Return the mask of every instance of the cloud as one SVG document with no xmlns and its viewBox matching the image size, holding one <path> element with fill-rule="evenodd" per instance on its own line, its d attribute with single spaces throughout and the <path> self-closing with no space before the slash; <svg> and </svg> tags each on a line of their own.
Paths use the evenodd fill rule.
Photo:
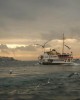
<svg viewBox="0 0 80 100">
<path fill-rule="evenodd" d="M 6 54 L 10 54 L 10 52 L 8 50 L 2 49 L 1 50 L 1 54 L 2 52 L 4 56 Z M 7 56 L 8 56 L 9 55 L 7 55 Z"/>
<path fill-rule="evenodd" d="M 8 54 L 9 54 L 9 48 L 6 46 L 8 45 L 2 44 L 0 46 L 0 51 L 3 55 Z M 0 53 L 0 55 L 1 55 L 1 54 Z"/>
<path fill-rule="evenodd" d="M 13 19 L 21 20 L 22 19 L 33 20 L 34 19 L 35 11 L 34 13 L 32 9 L 33 7 L 32 8 L 29 6 L 29 2 L 28 2 L 24 0 L 23 1 L 19 0 L 16 0 L 12 1 L 14 0 L 10 0 L 4 1 L 0 0 L 0 7 L 1 11 L 0 9 L 1 14 L 5 15 L 3 16 L 5 17 Z M 31 8 L 31 9 L 30 10 L 30 8 Z M 32 16 L 32 17 L 31 18 L 31 16 Z"/>
<path fill-rule="evenodd" d="M 37 43 L 43 44 L 46 41 L 51 39 L 52 40 L 56 41 L 57 42 L 53 42 L 54 46 L 55 46 L 56 43 L 58 47 L 59 43 L 55 40 L 62 40 L 62 36 L 64 32 L 65 35 L 65 38 L 68 39 L 73 39 L 78 40 L 79 43 L 80 41 L 80 4 L 80 0 L 0 0 L 0 43 L 5 44 L 24 44 L 28 46 L 23 47 L 25 46 L 15 48 L 15 51 L 26 52 L 31 52 L 35 51 L 40 50 L 39 47 L 35 48 L 34 46 L 30 46 L 29 44 L 35 44 L 33 43 L 37 41 Z M 5 50 L 10 52 L 12 50 L 5 45 L 0 45 L 0 49 Z M 75 46 L 79 49 L 76 44 L 78 43 L 75 40 Z M 52 44 L 50 46 L 48 43 L 47 47 L 52 46 Z M 71 45 L 73 46 L 74 45 L 70 43 L 70 45 Z"/>
<path fill-rule="evenodd" d="M 36 51 L 36 48 L 34 46 L 30 45 L 28 46 L 26 46 L 16 47 L 15 50 L 23 51 L 27 51 L 32 52 Z"/>
<path fill-rule="evenodd" d="M 27 59 L 29 60 L 30 59 L 35 58 L 34 59 L 37 57 L 34 57 L 38 55 L 37 50 L 37 48 L 31 45 L 27 46 L 22 46 L 14 48 L 10 48 L 5 44 L 1 44 L 0 47 L 0 56 L 4 56 L 13 57 L 17 59 L 19 59 L 26 58 L 23 60 Z M 28 58 L 29 58 L 29 59 L 28 59 Z"/>
<path fill-rule="evenodd" d="M 79 0 L 46 0 L 42 1 L 44 0 L 12 0 L 3 1 L 5 0 L 0 0 L 0 34 L 0 38 L 26 38 L 38 38 L 38 39 L 42 37 L 42 33 L 46 33 L 46 35 L 50 36 L 50 34 L 52 38 L 53 34 L 49 33 L 51 31 L 55 31 L 55 35 L 57 32 L 60 33 L 65 32 L 66 35 L 68 31 L 70 35 L 70 28 L 74 25 L 75 28 L 77 24 L 78 27 L 80 27 L 80 15 L 79 10 L 80 12 Z M 75 23 L 76 21 L 76 25 Z"/>
<path fill-rule="evenodd" d="M 0 46 L 0 50 L 7 51 L 17 51 L 15 50 L 24 51 L 36 51 L 36 47 L 34 45 L 22 46 L 18 46 L 14 48 L 10 48 L 5 44 L 1 44 Z"/>
<path fill-rule="evenodd" d="M 1 44 L 0 47 L 0 49 L 8 49 L 7 45 L 3 44 Z"/>
</svg>

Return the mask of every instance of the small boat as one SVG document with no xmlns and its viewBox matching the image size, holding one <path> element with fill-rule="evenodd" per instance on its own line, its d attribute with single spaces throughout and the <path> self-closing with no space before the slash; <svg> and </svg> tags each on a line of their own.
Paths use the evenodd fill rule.
<svg viewBox="0 0 80 100">
<path fill-rule="evenodd" d="M 38 57 L 39 60 L 39 64 L 46 65 L 60 65 L 64 64 L 65 65 L 66 64 L 71 65 L 73 62 L 73 53 L 72 52 L 70 53 L 65 53 L 64 50 L 64 46 L 65 46 L 69 49 L 71 48 L 66 45 L 64 45 L 64 33 L 63 35 L 63 44 L 62 53 L 57 52 L 55 49 L 50 50 L 52 49 L 48 50 L 50 51 L 44 51 L 43 54 Z"/>
</svg>

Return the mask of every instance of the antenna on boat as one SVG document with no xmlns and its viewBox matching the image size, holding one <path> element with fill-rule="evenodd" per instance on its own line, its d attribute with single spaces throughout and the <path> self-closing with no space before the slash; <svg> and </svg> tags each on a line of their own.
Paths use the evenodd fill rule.
<svg viewBox="0 0 80 100">
<path fill-rule="evenodd" d="M 64 32 L 63 35 L 63 44 L 62 51 L 62 55 L 64 52 L 64 38 L 65 40 L 64 36 Z"/>
</svg>

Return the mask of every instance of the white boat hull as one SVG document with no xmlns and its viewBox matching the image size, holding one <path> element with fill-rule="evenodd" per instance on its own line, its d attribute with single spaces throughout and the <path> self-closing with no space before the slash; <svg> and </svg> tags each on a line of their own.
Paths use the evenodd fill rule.
<svg viewBox="0 0 80 100">
<path fill-rule="evenodd" d="M 72 65 L 74 63 L 72 62 L 40 62 L 40 64 L 45 65 Z"/>
</svg>

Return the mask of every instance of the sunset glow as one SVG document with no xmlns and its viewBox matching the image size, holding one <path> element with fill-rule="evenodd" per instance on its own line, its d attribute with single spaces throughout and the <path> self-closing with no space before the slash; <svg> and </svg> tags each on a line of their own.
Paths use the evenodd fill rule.
<svg viewBox="0 0 80 100">
<path fill-rule="evenodd" d="M 25 47 L 26 45 L 14 44 L 6 44 L 8 48 L 12 48 L 21 47 L 21 46 Z"/>
</svg>

